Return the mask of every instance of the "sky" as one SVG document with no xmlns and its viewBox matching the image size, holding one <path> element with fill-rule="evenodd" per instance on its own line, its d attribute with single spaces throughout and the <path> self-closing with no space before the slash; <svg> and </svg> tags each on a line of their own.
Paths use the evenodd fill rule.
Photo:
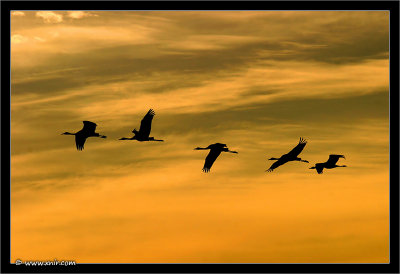
<svg viewBox="0 0 400 274">
<path fill-rule="evenodd" d="M 11 11 L 11 260 L 74 260 L 78 263 L 389 263 L 389 11 Z M 165 142 L 118 141 L 122 137 L 131 137 L 133 128 L 139 128 L 141 119 L 151 107 L 155 112 L 151 135 Z M 311 163 L 289 162 L 270 173 L 264 172 L 272 163 L 269 158 L 282 156 L 298 144 L 300 136 L 309 141 L 300 156 Z M 73 136 L 60 135 L 65 131 L 76 132 L 82 128 L 84 119 L 98 124 L 96 131 L 108 138 L 87 138 L 84 151 L 77 151 Z M 207 152 L 193 149 L 218 142 L 223 143 L 239 154 L 222 153 L 207 174 L 201 171 Z M 320 175 L 308 167 L 328 159 L 330 153 L 346 155 L 337 163 L 348 167 L 327 170 Z"/>
</svg>

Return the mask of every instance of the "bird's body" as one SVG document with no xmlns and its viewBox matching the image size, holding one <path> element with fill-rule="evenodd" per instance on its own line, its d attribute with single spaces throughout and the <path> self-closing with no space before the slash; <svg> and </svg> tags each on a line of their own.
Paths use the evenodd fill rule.
<svg viewBox="0 0 400 274">
<path fill-rule="evenodd" d="M 271 158 L 268 160 L 278 160 L 272 164 L 270 168 L 265 171 L 271 172 L 278 167 L 290 161 L 295 161 L 308 162 L 307 160 L 303 160 L 297 156 L 302 152 L 302 151 L 307 143 L 307 141 L 301 138 L 300 139 L 299 144 L 288 153 L 283 155 L 279 158 Z"/>
<path fill-rule="evenodd" d="M 219 155 L 223 152 L 237 153 L 239 153 L 235 151 L 231 151 L 227 148 L 226 144 L 216 143 L 214 144 L 207 146 L 209 147 L 203 148 L 198 147 L 194 149 L 197 150 L 203 150 L 210 149 L 210 151 L 205 160 L 204 166 L 202 170 L 207 173 L 209 172 L 213 164 Z"/>
<path fill-rule="evenodd" d="M 151 130 L 152 120 L 155 114 L 155 113 L 151 108 L 144 117 L 141 122 L 141 126 L 138 132 L 135 128 L 132 132 L 135 134 L 133 137 L 129 138 L 124 137 L 119 139 L 120 140 L 128 140 L 147 141 L 164 141 L 162 140 L 158 140 L 153 137 L 149 137 Z"/>
<path fill-rule="evenodd" d="M 84 127 L 79 131 L 75 133 L 72 133 L 66 132 L 61 135 L 75 135 L 75 141 L 77 149 L 78 150 L 83 150 L 85 142 L 88 137 L 95 137 L 106 138 L 106 136 L 100 134 L 95 132 L 96 126 L 98 126 L 94 123 L 89 121 L 83 121 Z"/>
<path fill-rule="evenodd" d="M 344 158 L 345 160 L 345 156 L 344 155 L 340 155 L 332 154 L 328 156 L 330 157 L 329 158 L 326 162 L 322 163 L 316 163 L 315 166 L 310 168 L 311 169 L 316 169 L 316 170 L 318 174 L 322 174 L 324 168 L 326 169 L 330 169 L 338 167 L 346 167 L 346 165 L 340 165 L 342 166 L 336 165 L 336 164 L 340 158 Z"/>
</svg>

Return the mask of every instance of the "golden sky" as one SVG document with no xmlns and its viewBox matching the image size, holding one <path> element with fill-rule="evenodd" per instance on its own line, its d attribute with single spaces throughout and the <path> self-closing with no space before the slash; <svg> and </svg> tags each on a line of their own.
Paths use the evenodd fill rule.
<svg viewBox="0 0 400 274">
<path fill-rule="evenodd" d="M 74 260 L 79 263 L 389 263 L 389 12 L 383 11 L 13 11 L 11 19 L 11 260 Z M 117 141 L 121 137 L 129 137 L 150 107 L 156 111 L 151 135 L 166 142 Z M 288 153 L 298 142 L 300 136 L 309 141 L 300 157 L 311 163 L 292 162 L 281 166 L 272 173 L 263 172 L 273 163 L 266 159 Z M 64 131 L 75 132 L 81 129 L 83 119 L 98 123 L 97 131 L 108 139 L 88 138 L 83 151 L 76 151 L 73 136 L 60 135 Z M 225 143 L 240 154 L 222 153 L 207 175 L 201 171 L 207 151 L 193 151 L 196 146 L 204 147 L 217 142 Z M 344 154 L 347 158 L 338 160 L 349 167 L 327 170 L 321 175 L 307 168 L 328 159 L 329 154 Z"/>
</svg>

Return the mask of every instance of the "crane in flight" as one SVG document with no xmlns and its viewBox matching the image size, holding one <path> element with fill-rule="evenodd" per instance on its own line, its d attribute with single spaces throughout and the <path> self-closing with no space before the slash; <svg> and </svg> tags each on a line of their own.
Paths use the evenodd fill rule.
<svg viewBox="0 0 400 274">
<path fill-rule="evenodd" d="M 216 143 L 214 144 L 212 144 L 205 148 L 198 147 L 193 150 L 205 150 L 210 149 L 210 151 L 205 160 L 204 166 L 202 170 L 204 171 L 202 172 L 208 173 L 210 170 L 213 164 L 217 158 L 221 153 L 222 152 L 239 153 L 235 151 L 231 151 L 228 149 L 226 144 Z"/>
<path fill-rule="evenodd" d="M 331 154 L 330 156 L 329 154 L 329 158 L 326 162 L 322 163 L 316 163 L 315 166 L 314 166 L 309 169 L 316 169 L 316 170 L 318 174 L 322 174 L 324 168 L 329 169 L 335 168 L 338 167 L 348 167 L 345 165 L 336 165 L 336 164 L 340 158 L 344 158 L 345 160 L 345 156 L 343 155 L 339 155 Z"/>
<path fill-rule="evenodd" d="M 97 124 L 94 123 L 89 121 L 83 121 L 84 126 L 81 130 L 75 133 L 71 133 L 67 132 L 60 134 L 63 135 L 75 135 L 75 141 L 77 149 L 78 150 L 83 150 L 85 142 L 88 137 L 95 137 L 106 138 L 106 136 L 100 134 L 95 132 L 95 131 Z"/>
<path fill-rule="evenodd" d="M 308 142 L 304 139 L 300 137 L 299 143 L 288 153 L 283 155 L 279 158 L 271 158 L 268 160 L 278 160 L 272 164 L 270 168 L 265 171 L 271 172 L 278 167 L 290 161 L 299 161 L 309 163 L 307 160 L 303 160 L 297 156 L 302 152 L 302 151 L 307 143 Z"/>
<path fill-rule="evenodd" d="M 136 128 L 132 131 L 134 134 L 134 136 L 130 138 L 123 137 L 118 140 L 128 140 L 147 141 L 165 141 L 156 139 L 153 137 L 149 137 L 151 130 L 152 121 L 155 114 L 154 110 L 150 109 L 141 121 L 141 123 L 139 131 L 136 130 Z"/>
</svg>

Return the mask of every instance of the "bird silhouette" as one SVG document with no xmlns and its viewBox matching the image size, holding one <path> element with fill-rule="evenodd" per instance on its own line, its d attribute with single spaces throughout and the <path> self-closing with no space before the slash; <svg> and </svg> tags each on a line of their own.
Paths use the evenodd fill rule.
<svg viewBox="0 0 400 274">
<path fill-rule="evenodd" d="M 151 129 L 152 122 L 153 116 L 154 118 L 155 113 L 153 109 L 150 109 L 141 121 L 141 123 L 139 131 L 136 130 L 136 128 L 132 131 L 135 135 L 133 137 L 129 138 L 123 137 L 118 140 L 128 140 L 147 141 L 165 141 L 163 140 L 158 140 L 153 138 L 155 137 L 149 137 Z"/>
<path fill-rule="evenodd" d="M 202 170 L 204 171 L 202 172 L 208 173 L 210 170 L 214 162 L 221 153 L 222 152 L 239 153 L 235 151 L 231 151 L 228 149 L 226 144 L 216 143 L 214 144 L 212 144 L 205 148 L 198 147 L 193 150 L 205 150 L 210 149 L 210 151 L 205 160 L 204 166 Z"/>
<path fill-rule="evenodd" d="M 329 154 L 329 158 L 326 162 L 322 163 L 316 163 L 315 166 L 310 168 L 311 169 L 316 169 L 316 170 L 318 174 L 322 174 L 324 168 L 329 169 L 335 168 L 338 167 L 347 167 L 346 165 L 342 165 L 340 166 L 335 164 L 338 162 L 339 158 L 344 158 L 345 160 L 345 156 L 343 155 L 339 155 L 331 154 L 330 156 Z"/>
<path fill-rule="evenodd" d="M 271 158 L 268 160 L 278 160 L 272 164 L 270 168 L 265 171 L 271 172 L 278 167 L 290 161 L 299 161 L 309 163 L 307 160 L 303 160 L 297 156 L 302 152 L 302 151 L 307 143 L 308 142 L 304 139 L 300 137 L 299 144 L 288 153 L 283 155 L 279 158 Z"/>
<path fill-rule="evenodd" d="M 96 126 L 98 126 L 94 123 L 89 121 L 83 121 L 84 126 L 81 130 L 75 133 L 71 133 L 67 132 L 60 134 L 63 135 L 75 135 L 75 141 L 77 149 L 78 150 L 83 150 L 85 142 L 88 137 L 95 137 L 106 138 L 106 136 L 100 134 L 95 132 Z"/>
</svg>

